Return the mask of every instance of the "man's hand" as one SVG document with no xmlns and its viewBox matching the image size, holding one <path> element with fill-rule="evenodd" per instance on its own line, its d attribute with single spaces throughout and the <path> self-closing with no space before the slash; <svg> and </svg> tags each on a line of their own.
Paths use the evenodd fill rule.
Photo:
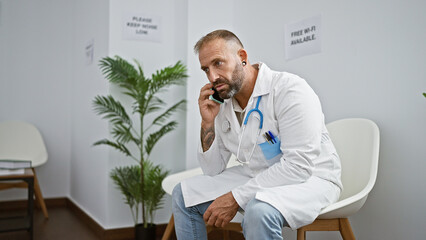
<svg viewBox="0 0 426 240">
<path fill-rule="evenodd" d="M 207 209 L 203 216 L 204 220 L 207 224 L 207 225 L 219 227 L 223 227 L 229 223 L 233 218 L 236 214 L 239 208 L 238 204 L 235 200 L 231 191 L 219 197 L 214 201 L 212 203 Z"/>
<path fill-rule="evenodd" d="M 210 95 L 214 95 L 214 91 L 211 88 L 214 86 L 210 83 L 209 83 L 205 85 L 200 89 L 200 93 L 198 101 L 200 112 L 202 119 L 203 123 L 208 124 L 214 124 L 214 120 L 217 115 L 219 112 L 220 108 L 220 104 L 217 103 L 209 99 Z"/>
<path fill-rule="evenodd" d="M 203 151 L 207 151 L 212 144 L 215 137 L 214 124 L 214 120 L 218 113 L 220 109 L 220 104 L 210 100 L 209 97 L 211 95 L 215 92 L 211 89 L 213 85 L 209 83 L 202 87 L 200 91 L 200 95 L 198 100 L 200 112 L 202 118 L 201 129 L 201 140 Z"/>
</svg>

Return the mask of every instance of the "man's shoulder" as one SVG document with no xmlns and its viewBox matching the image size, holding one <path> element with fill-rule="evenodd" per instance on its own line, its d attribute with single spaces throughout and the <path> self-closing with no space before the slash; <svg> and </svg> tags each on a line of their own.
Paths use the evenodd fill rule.
<svg viewBox="0 0 426 240">
<path fill-rule="evenodd" d="M 285 71 L 279 71 L 270 69 L 265 63 L 261 63 L 260 68 L 261 82 L 258 86 L 258 92 L 269 93 L 275 98 L 291 97 L 295 94 L 309 94 L 312 90 L 307 81 L 300 76 L 296 74 Z"/>
<path fill-rule="evenodd" d="M 306 83 L 306 82 L 303 78 L 296 74 L 285 71 L 273 70 L 268 67 L 265 63 L 261 63 L 262 67 L 267 74 L 264 74 L 271 76 L 273 85 L 274 84 L 289 84 Z"/>
<path fill-rule="evenodd" d="M 308 84 L 305 79 L 296 74 L 284 71 L 277 71 L 271 70 L 272 72 L 272 79 L 271 83 L 272 83 L 274 89 L 280 91 L 286 91 L 295 88 L 304 87 L 308 86 Z"/>
</svg>

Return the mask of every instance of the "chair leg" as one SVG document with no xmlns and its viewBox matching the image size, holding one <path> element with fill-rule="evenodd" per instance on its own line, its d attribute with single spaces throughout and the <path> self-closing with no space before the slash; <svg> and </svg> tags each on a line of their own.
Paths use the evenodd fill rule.
<svg viewBox="0 0 426 240">
<path fill-rule="evenodd" d="M 170 239 L 172 234 L 174 230 L 174 218 L 173 214 L 172 214 L 168 224 L 163 235 L 162 240 L 168 240 Z"/>
<path fill-rule="evenodd" d="M 230 234 L 229 230 L 223 230 L 223 239 L 226 240 L 230 240 Z"/>
<path fill-rule="evenodd" d="M 340 218 L 339 220 L 340 228 L 340 232 L 344 240 L 355 240 L 355 236 L 354 235 L 350 224 L 348 218 Z"/>
<path fill-rule="evenodd" d="M 303 228 L 299 228 L 298 230 L 297 228 L 297 240 L 305 240 L 306 238 L 306 232 Z"/>
<path fill-rule="evenodd" d="M 212 226 L 207 225 L 206 228 L 207 234 L 208 234 L 214 230 L 214 227 Z"/>
<path fill-rule="evenodd" d="M 48 214 L 46 206 L 41 191 L 36 174 L 35 170 L 33 167 L 32 170 L 34 174 L 34 191 L 36 200 L 39 204 L 42 210 L 43 214 L 46 217 L 44 218 L 48 218 Z"/>
</svg>

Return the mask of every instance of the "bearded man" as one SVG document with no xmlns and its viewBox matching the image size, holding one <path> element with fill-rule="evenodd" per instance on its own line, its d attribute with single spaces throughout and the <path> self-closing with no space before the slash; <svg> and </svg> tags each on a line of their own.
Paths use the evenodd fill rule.
<svg viewBox="0 0 426 240">
<path fill-rule="evenodd" d="M 341 171 L 340 159 L 326 129 L 320 101 L 312 89 L 305 80 L 293 74 L 271 70 L 263 63 L 250 64 L 247 52 L 236 35 L 226 30 L 216 30 L 201 38 L 196 44 L 194 48 L 199 57 L 201 67 L 210 82 L 201 88 L 198 102 L 202 120 L 198 159 L 204 174 L 185 180 L 174 188 L 172 209 L 174 216 L 177 238 L 184 240 L 193 240 L 207 239 L 205 224 L 221 228 L 229 223 L 239 210 L 244 211 L 242 226 L 245 238 L 249 240 L 270 239 L 282 239 L 282 228 L 286 226 L 296 229 L 314 221 L 322 209 L 338 200 L 342 186 L 340 177 Z M 232 154 L 236 156 L 241 165 L 225 168 Z M 214 88 L 224 100 L 223 104 L 210 100 Z"/>
</svg>

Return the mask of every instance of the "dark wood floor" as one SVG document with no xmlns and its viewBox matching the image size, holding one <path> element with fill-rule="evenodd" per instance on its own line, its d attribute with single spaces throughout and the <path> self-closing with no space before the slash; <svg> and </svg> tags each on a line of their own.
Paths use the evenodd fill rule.
<svg viewBox="0 0 426 240">
<path fill-rule="evenodd" d="M 81 220 L 72 210 L 65 206 L 59 206 L 57 207 L 48 207 L 49 219 L 45 219 L 40 209 L 34 209 L 34 240 L 103 240 L 99 237 L 85 224 Z M 26 240 L 30 239 L 29 233 L 26 231 L 18 231 L 12 232 L 0 233 L 0 240 Z M 25 210 L 7 210 L 1 209 L 0 213 L 0 217 L 14 216 L 19 215 L 25 215 Z M 209 234 L 209 239 L 214 240 L 223 239 L 222 231 L 215 230 Z M 244 239 L 241 233 L 230 232 L 229 238 L 237 240 Z M 157 239 L 161 239 L 160 235 Z"/>
<path fill-rule="evenodd" d="M 52 207 L 48 209 L 49 213 L 49 219 L 45 219 L 40 209 L 34 209 L 34 240 L 100 240 L 88 226 L 82 223 L 72 211 L 65 207 Z M 28 231 L 17 231 L 15 232 L 0 233 L 0 240 L 26 240 L 30 239 Z M 4 216 L 11 216 L 26 213 L 19 210 L 14 210 L 12 211 L 3 211 L 1 215 Z"/>
</svg>

